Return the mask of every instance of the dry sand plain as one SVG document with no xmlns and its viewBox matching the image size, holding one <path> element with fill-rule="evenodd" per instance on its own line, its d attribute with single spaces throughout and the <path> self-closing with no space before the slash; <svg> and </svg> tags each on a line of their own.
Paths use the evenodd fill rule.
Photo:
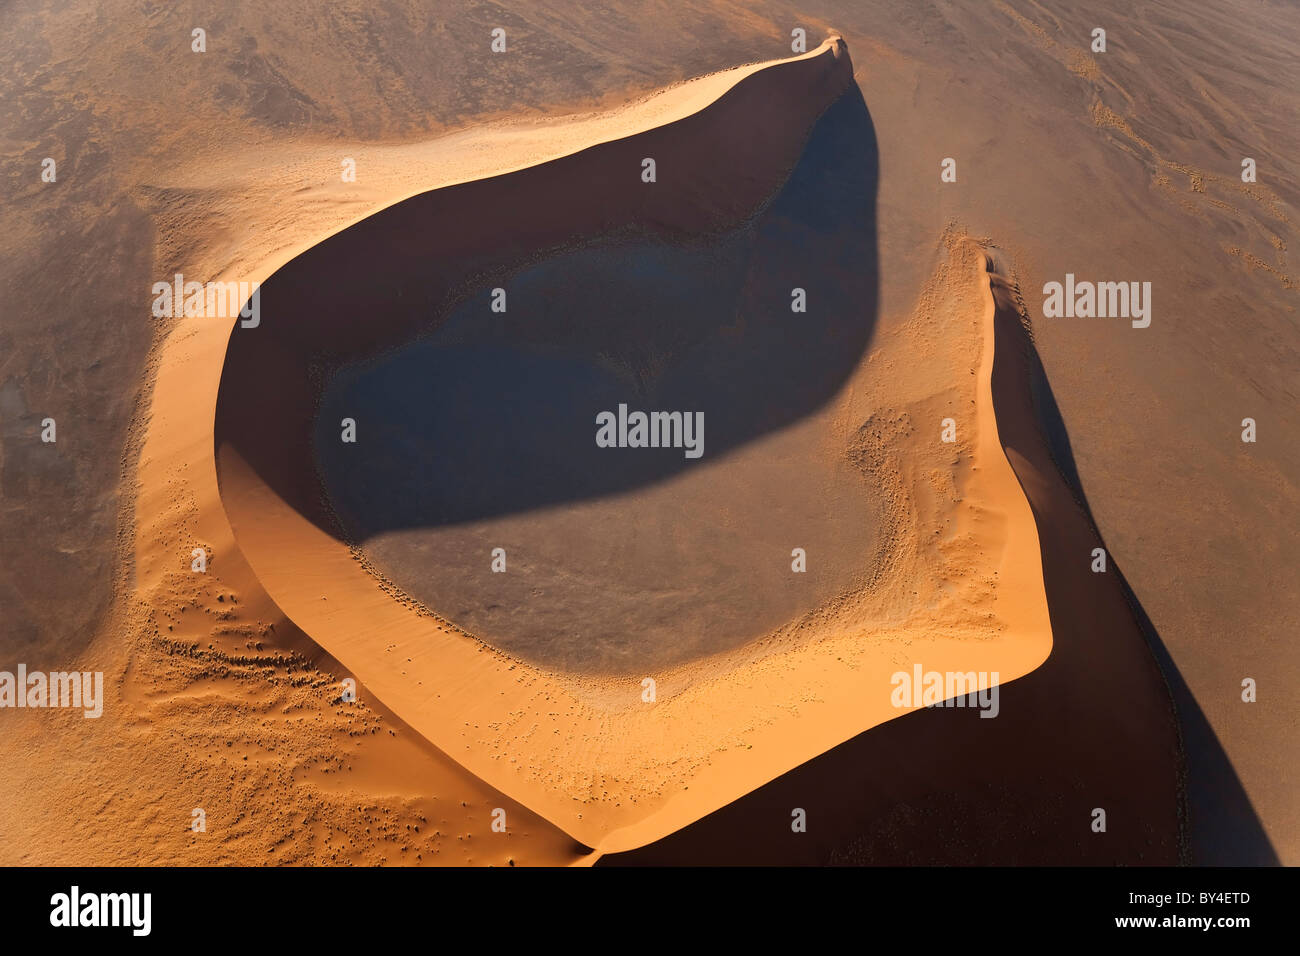
<svg viewBox="0 0 1300 956">
<path fill-rule="evenodd" d="M 475 10 L 332 13 L 306 43 L 299 9 L 237 7 L 211 24 L 209 53 L 189 53 L 187 9 L 104 3 L 96 37 L 67 16 L 20 3 L 4 12 L 7 189 L 2 445 L 5 650 L 31 667 L 104 669 L 111 688 L 103 719 L 5 711 L 4 862 L 1274 862 L 1295 857 L 1295 706 L 1282 690 L 1295 672 L 1294 448 L 1295 293 L 1286 258 L 1294 209 L 1295 13 L 1280 5 L 1209 5 L 1199 19 L 1157 4 L 1067 12 L 1032 4 L 695 6 L 606 18 L 542 8 L 506 22 L 512 50 L 492 61 Z M 650 475 L 599 469 L 588 445 L 567 472 L 540 441 L 515 473 L 520 435 L 561 436 L 556 417 L 620 393 L 710 408 L 704 466 L 658 457 Z M 262 325 L 149 317 L 146 289 L 170 275 L 263 282 Z M 1065 276 L 1153 281 L 1153 324 L 1044 318 L 1037 290 Z M 1000 715 L 892 707 L 888 675 L 911 667 L 999 673 Z M 428 441 L 389 444 L 359 473 L 325 440 L 339 403 L 355 402 Z M 542 410 L 483 386 L 464 350 L 533 382 L 588 383 Z M 516 441 L 461 457 L 428 438 L 513 425 Z M 771 300 L 808 285 L 814 305 L 796 329 Z M 811 543 L 807 586 L 770 569 L 787 567 L 794 533 Z M 787 60 L 791 25 L 842 39 Z M 474 323 L 496 284 L 511 290 L 510 319 Z M 474 399 L 468 420 L 442 414 L 439 390 Z M 512 572 L 490 576 L 485 547 L 506 540 Z M 648 188 L 635 178 L 642 155 L 659 157 L 660 181 Z M 1262 424 L 1260 442 L 1242 446 L 1237 422 L 1248 413 Z M 1260 184 L 1239 183 L 1240 155 L 1258 159 Z M 38 182 L 43 155 L 60 157 L 58 184 Z M 1112 570 L 1094 576 L 1087 559 L 1104 540 Z M 639 571 L 661 586 L 652 605 L 628 577 Z M 573 285 L 595 288 L 603 309 L 584 311 Z M 59 443 L 38 443 L 44 415 L 59 419 Z M 212 553 L 208 574 L 190 573 L 192 547 Z M 339 182 L 339 157 L 357 158 L 358 182 Z M 1095 25 L 1107 27 L 1109 52 L 1087 51 Z M 939 160 L 957 157 L 957 182 L 939 183 Z M 809 833 L 790 832 L 791 807 L 808 810 Z M 1087 827 L 1097 805 L 1112 818 L 1104 836 Z M 1260 679 L 1258 703 L 1239 701 L 1246 676 Z M 359 703 L 338 700 L 346 676 L 359 680 Z M 957 443 L 937 441 L 943 418 L 957 421 Z M 207 809 L 208 832 L 190 830 L 191 808 Z M 483 554 L 477 576 L 458 554 Z"/>
</svg>

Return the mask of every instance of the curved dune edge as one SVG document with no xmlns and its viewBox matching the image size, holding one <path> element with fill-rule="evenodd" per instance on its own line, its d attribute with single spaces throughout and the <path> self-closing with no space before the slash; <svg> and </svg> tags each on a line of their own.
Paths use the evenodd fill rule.
<svg viewBox="0 0 1300 956">
<path fill-rule="evenodd" d="M 866 620 L 859 625 L 885 648 L 898 639 L 908 651 L 858 656 L 853 665 L 864 670 L 863 678 L 827 688 L 825 712 L 809 718 L 841 733 L 817 754 L 829 752 L 866 732 L 889 732 L 883 725 L 917 710 L 880 706 L 890 675 L 919 663 L 927 670 L 1000 670 L 999 686 L 1032 678 L 1052 654 L 1053 640 L 1039 553 L 1039 528 L 1020 475 L 1012 465 L 995 409 L 1006 403 L 994 398 L 994 371 L 998 344 L 997 313 L 983 248 L 951 224 L 942 236 L 938 268 L 923 290 L 912 321 L 900 334 L 902 348 L 888 342 L 867 361 L 915 360 L 930 353 L 934 335 L 948 335 L 954 348 L 942 353 L 946 375 L 959 377 L 969 345 L 979 354 L 971 419 L 960 419 L 963 428 L 973 419 L 977 434 L 961 457 L 969 456 L 965 480 L 958 480 L 962 498 L 972 504 L 968 511 L 948 511 L 938 520 L 913 524 L 906 533 L 917 539 L 940 533 L 932 528 L 952 520 L 958 527 L 947 540 L 958 550 L 964 544 L 976 552 L 999 551 L 991 565 L 996 582 L 993 610 L 972 629 L 984 639 L 1001 627 L 1007 634 L 988 655 L 969 647 L 969 632 L 955 616 L 939 622 L 909 618 L 903 637 L 879 620 Z M 653 852 L 657 833 L 672 832 L 667 827 L 673 806 L 608 836 L 597 848 L 606 856 L 644 847 Z M 822 647 L 794 649 L 790 679 L 807 679 L 806 694 L 825 671 L 826 658 L 818 661 L 818 652 L 843 652 L 852 638 L 835 630 Z M 763 826 L 786 819 L 790 807 L 808 804 L 811 794 L 837 788 L 833 775 L 778 803 L 765 818 Z M 961 775 L 939 761 L 933 765 L 938 774 L 925 789 L 948 790 Z M 981 730 L 985 722 L 967 711 L 939 712 Z M 655 862 L 689 861 L 695 852 L 709 853 L 718 843 L 707 840 L 689 853 Z M 866 772 L 875 778 L 898 768 L 893 760 L 871 763 Z M 924 744 L 898 756 L 907 761 L 927 759 Z M 902 403 L 897 381 L 884 384 L 890 399 Z M 948 642 L 935 636 L 935 628 L 963 635 Z M 908 454 L 919 458 L 917 445 L 934 439 L 926 434 L 913 442 Z M 854 423 L 862 413 L 845 408 L 839 414 Z M 776 781 L 797 768 L 792 766 L 769 778 Z M 843 818 L 839 813 L 818 815 L 819 820 Z M 842 733 L 859 719 L 858 733 Z M 921 473 L 911 473 L 910 482 L 925 481 Z M 728 842 L 739 836 L 741 827 L 734 827 Z M 778 851 L 767 862 L 782 862 Z M 902 580 L 916 583 L 909 572 Z M 992 535 L 985 526 L 999 526 Z M 962 340 L 963 328 L 972 338 Z M 964 575 L 972 569 L 959 565 Z"/>
<path fill-rule="evenodd" d="M 1001 689 L 1001 713 L 986 724 L 958 711 L 938 709 L 917 712 L 861 734 L 668 837 L 631 851 L 602 857 L 600 865 L 954 865 L 958 866 L 1175 865 L 1188 863 L 1183 753 L 1174 701 L 1120 572 L 1111 562 L 1105 575 L 1091 571 L 1093 548 L 1105 546 L 1068 473 L 1068 450 L 1019 292 L 999 250 L 949 229 L 946 242 L 962 245 L 963 278 L 981 299 L 986 354 L 994 363 L 988 383 L 998 418 L 998 438 L 1034 514 L 1052 623 L 1052 652 L 1040 667 Z M 773 832 L 792 806 L 804 807 L 810 824 L 806 834 Z M 1108 814 L 1104 833 L 1092 829 L 1097 807 Z"/>
<path fill-rule="evenodd" d="M 222 450 L 222 496 L 218 496 L 209 435 L 195 434 L 189 417 L 172 410 L 213 408 L 225 336 L 207 327 L 169 341 L 156 383 L 155 412 L 142 461 L 143 498 L 165 496 L 169 476 L 185 470 L 212 540 L 230 540 L 217 521 L 224 503 L 250 571 L 246 588 L 264 587 L 276 606 L 356 675 L 364 688 L 460 764 L 589 846 L 610 852 L 637 846 L 672 832 L 873 725 L 905 713 L 889 705 L 889 674 L 918 662 L 928 669 L 999 672 L 1002 683 L 1033 670 L 1052 647 L 1033 518 L 999 444 L 987 387 L 993 358 L 982 348 L 973 440 L 965 439 L 971 462 L 960 469 L 961 498 L 970 504 L 941 542 L 962 547 L 957 564 L 978 554 L 997 572 L 998 585 L 982 584 L 981 618 L 971 602 L 954 616 L 952 603 L 910 608 L 901 590 L 876 583 L 868 601 L 857 595 L 747 652 L 659 676 L 659 704 L 641 705 L 638 685 L 616 686 L 537 672 L 396 603 L 357 565 L 348 549 L 287 508 L 239 460 Z M 849 385 L 836 413 L 847 437 L 869 446 L 858 426 L 885 408 L 869 381 Z M 917 583 L 908 572 L 939 559 L 915 531 L 926 516 L 915 514 L 898 529 L 904 553 L 890 557 L 894 582 Z M 887 366 L 930 333 L 920 326 L 872 354 Z M 837 54 L 826 44 L 808 57 L 721 74 L 730 81 Z M 140 535 L 139 566 L 146 574 L 159 567 L 158 555 Z M 963 367 L 963 356 L 951 353 L 934 362 L 949 373 Z M 933 452 L 933 430 L 926 418 L 917 451 Z M 933 292 L 955 293 L 960 283 L 942 280 Z M 989 636 L 993 615 L 1002 631 Z M 723 85 L 711 77 L 710 93 Z M 870 629 L 871 647 L 860 639 Z"/>
</svg>

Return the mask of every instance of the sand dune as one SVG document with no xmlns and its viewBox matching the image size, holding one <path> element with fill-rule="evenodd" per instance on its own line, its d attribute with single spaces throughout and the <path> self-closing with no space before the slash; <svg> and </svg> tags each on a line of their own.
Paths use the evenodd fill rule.
<svg viewBox="0 0 1300 956">
<path fill-rule="evenodd" d="M 928 361 L 886 348 L 880 370 L 850 364 L 805 399 L 791 392 L 794 413 L 819 419 L 817 445 L 852 469 L 883 535 L 864 534 L 819 559 L 857 564 L 856 578 L 799 615 L 731 650 L 703 647 L 704 657 L 645 672 L 659 662 L 625 654 L 616 677 L 543 667 L 493 645 L 492 634 L 469 635 L 438 608 L 425 608 L 373 573 L 335 525 L 317 476 L 311 442 L 317 390 L 338 362 L 363 360 L 427 331 L 461 297 L 473 296 L 466 277 L 507 275 L 512 264 L 612 232 L 628 221 L 668 241 L 706 242 L 754 213 L 794 167 L 813 121 L 844 124 L 858 92 L 847 92 L 847 53 L 837 40 L 804 57 L 733 77 L 735 85 L 692 117 L 517 173 L 428 193 L 375 215 L 295 259 L 262 286 L 263 325 L 231 333 L 214 431 L 222 500 L 242 552 L 277 605 L 412 727 L 484 780 L 532 808 L 588 846 L 618 851 L 661 837 L 876 723 L 904 714 L 890 702 L 890 675 L 919 663 L 932 670 L 997 674 L 1005 682 L 1030 671 L 1050 646 L 1033 519 L 996 441 L 991 405 L 975 396 L 978 378 L 953 376 L 961 361 L 924 344 L 923 327 L 911 342 Z M 977 408 L 960 410 L 966 437 L 950 454 L 959 476 L 918 497 L 898 472 L 935 458 L 942 409 L 965 391 Z M 913 396 L 906 407 L 871 407 L 877 427 L 853 430 L 853 416 L 884 393 Z M 869 332 L 871 289 L 836 303 L 861 331 Z M 662 171 L 654 196 L 633 176 L 643 156 L 655 156 Z M 484 209 L 510 211 L 499 223 L 489 217 L 470 230 L 439 228 Z M 906 388 L 888 382 L 888 366 L 903 359 L 918 370 Z M 590 335 L 572 324 L 529 333 L 545 341 Z M 735 177 L 727 149 L 744 149 L 749 176 Z M 828 337 L 843 361 L 854 357 L 833 325 Z M 648 675 L 657 681 L 657 701 L 643 702 L 641 680 Z M 718 444 L 753 441 L 750 435 L 722 432 Z M 780 417 L 748 424 L 761 430 L 784 428 Z M 772 564 L 789 567 L 789 549 L 772 552 Z M 951 342 L 980 342 L 974 327 Z M 391 301 L 373 301 L 375 289 L 393 289 Z M 673 169 L 693 170 L 686 180 L 669 178 Z M 871 276 L 869 261 L 845 264 Z M 768 143 L 740 133 L 767 130 Z M 939 540 L 917 540 L 931 527 Z"/>
<path fill-rule="evenodd" d="M 483 59 L 480 7 L 412 2 L 320 17 L 303 43 L 298 3 L 264 10 L 240 0 L 210 28 L 211 53 L 184 56 L 185 12 L 112 1 L 86 21 L 38 1 L 4 9 L 5 295 L 0 411 L 5 651 L 33 665 L 103 669 L 109 694 L 102 720 L 6 711 L 3 862 L 443 864 L 1275 862 L 1295 856 L 1290 623 L 1295 616 L 1294 316 L 1294 11 L 1283 4 L 1212 0 L 1197 17 L 1168 5 L 1040 0 L 936 6 L 891 0 L 738 10 L 695 0 L 636 17 L 583 18 L 543 2 L 510 22 L 512 56 Z M 1158 309 L 1151 328 L 1043 318 L 1032 293 L 1065 275 L 1152 279 Z M 630 455 L 594 447 L 592 415 L 619 403 L 705 411 L 705 456 Z M 149 316 L 143 290 L 180 270 L 193 280 L 262 281 L 262 323 Z M 893 705 L 891 677 L 917 669 L 997 675 L 999 715 Z M 792 22 L 847 37 L 783 61 Z M 43 155 L 60 157 L 57 185 L 28 176 Z M 59 418 L 58 446 L 33 440 L 44 414 Z M 338 443 L 338 419 L 357 416 L 359 444 Z M 1240 443 L 1237 422 L 1258 418 L 1261 442 Z M 1259 183 L 1238 182 L 1240 156 L 1257 159 Z M 1261 678 L 1259 703 L 1239 701 L 1244 676 Z M 938 182 L 938 159 L 957 156 L 957 182 Z M 358 160 L 359 181 L 339 182 L 339 156 Z M 1109 53 L 1087 50 L 1097 23 L 1110 33 Z M 792 547 L 807 548 L 808 573 L 790 573 Z M 488 570 L 494 546 L 509 552 L 508 574 Z M 1104 574 L 1089 569 L 1095 547 L 1113 548 Z M 794 286 L 807 287 L 808 313 L 788 310 Z M 207 808 L 208 833 L 189 830 L 193 807 Z M 359 702 L 340 700 L 343 677 L 359 680 Z M 509 292 L 509 312 L 491 312 L 493 288 Z M 640 182 L 644 157 L 656 158 L 657 183 Z"/>
</svg>

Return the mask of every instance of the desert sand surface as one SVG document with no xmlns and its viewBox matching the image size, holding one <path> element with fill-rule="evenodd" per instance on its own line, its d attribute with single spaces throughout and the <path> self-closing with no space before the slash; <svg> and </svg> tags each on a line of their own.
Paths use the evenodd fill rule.
<svg viewBox="0 0 1300 956">
<path fill-rule="evenodd" d="M 1296 655 L 1296 290 L 1287 255 L 1295 226 L 1298 14 L 1285 4 L 1062 4 L 1026 3 L 687 4 L 599 16 L 542 3 L 494 20 L 473 6 L 232 5 L 220 14 L 174 5 L 15 3 L 0 13 L 6 183 L 0 374 L 0 576 L 7 664 L 105 671 L 105 716 L 5 709 L 2 863 L 1295 863 Z M 590 445 L 590 412 L 619 400 L 706 410 L 705 454 L 695 463 L 673 448 L 634 464 Z M 1153 322 L 1045 317 L 1040 288 L 1065 276 L 1152 282 Z M 185 278 L 261 282 L 261 323 L 150 316 L 152 282 Z M 889 676 L 914 668 L 997 675 L 1000 715 L 893 705 Z M 354 407 L 366 459 L 347 460 L 335 422 Z M 190 53 L 189 29 L 205 21 L 209 51 Z M 509 53 L 488 52 L 491 27 L 507 28 Z M 58 158 L 58 183 L 39 181 L 42 156 Z M 791 28 L 808 30 L 808 54 L 790 53 Z M 808 289 L 808 313 L 790 313 L 792 287 Z M 45 416 L 58 419 L 58 444 L 39 442 Z M 808 573 L 788 573 L 796 546 L 808 549 Z M 639 181 L 642 157 L 656 157 L 658 181 Z M 1245 416 L 1260 423 L 1257 444 L 1239 440 Z M 356 159 L 357 182 L 339 181 L 341 158 Z M 1108 832 L 1089 830 L 1094 807 L 1107 808 Z M 1107 29 L 1108 52 L 1089 51 L 1095 26 Z M 495 287 L 510 295 L 504 316 L 489 310 Z M 1240 181 L 1245 156 L 1258 162 L 1258 183 Z M 1107 549 L 1107 573 L 1088 568 L 1095 547 Z M 1259 700 L 1242 702 L 1242 679 L 1259 681 Z M 501 545 L 510 571 L 488 569 Z"/>
<path fill-rule="evenodd" d="M 814 166 L 786 180 L 839 206 L 874 198 L 870 165 L 840 183 L 834 177 L 863 116 L 846 49 L 837 38 L 805 57 L 738 74 L 721 97 L 709 80 L 698 113 L 512 174 L 426 193 L 388 208 L 297 257 L 262 283 L 266 325 L 234 329 L 224 356 L 214 438 L 221 498 L 241 551 L 280 608 L 428 740 L 591 847 L 607 853 L 665 835 L 835 744 L 900 713 L 888 694 L 891 673 L 916 666 L 1014 679 L 1040 663 L 1051 645 L 1032 518 L 995 438 L 992 408 L 972 415 L 981 378 L 964 371 L 965 402 L 950 393 L 957 354 L 891 392 L 890 399 L 954 404 L 975 435 L 951 488 L 929 473 L 922 491 L 894 460 L 911 429 L 905 424 L 890 436 L 850 426 L 863 406 L 831 409 L 813 444 L 840 443 L 834 457 L 858 469 L 848 489 L 873 507 L 872 521 L 819 561 L 857 564 L 856 577 L 787 623 L 753 635 L 741 650 L 706 645 L 693 661 L 663 657 L 650 638 L 628 646 L 611 671 L 597 648 L 575 669 L 528 646 L 516 655 L 440 610 L 417 603 L 388 567 L 330 529 L 329 489 L 320 487 L 311 439 L 332 430 L 316 391 L 328 388 L 334 364 L 363 360 L 433 326 L 468 275 L 493 274 L 548 250 L 635 225 L 653 236 L 702 243 L 731 218 L 747 217 L 800 154 Z M 763 314 L 788 311 L 790 275 L 752 251 L 754 281 L 773 284 L 757 292 L 742 284 L 729 310 L 704 298 L 702 314 L 691 313 L 689 287 L 679 297 L 684 321 L 644 349 L 656 355 L 655 386 L 679 391 L 652 401 L 702 406 L 723 447 L 784 426 L 793 412 L 823 404 L 841 385 L 871 324 L 873 261 L 851 256 L 870 216 L 846 216 L 841 226 L 821 212 L 841 262 L 859 278 L 822 280 L 833 318 L 792 386 L 776 392 L 779 373 L 789 373 L 787 333 Z M 552 345 L 569 365 L 592 351 L 617 370 L 650 376 L 651 369 L 609 349 L 638 337 L 575 318 L 552 330 L 524 308 L 525 336 Z M 739 503 L 748 492 L 720 465 L 668 483 L 672 496 L 629 507 L 627 489 L 612 498 L 613 522 L 639 524 L 636 507 L 679 513 L 692 505 L 692 479 Z M 632 484 L 645 468 L 610 474 L 587 452 L 552 442 L 540 463 L 502 461 L 530 475 L 556 463 L 596 477 L 601 487 L 574 485 L 562 493 L 582 499 Z M 752 228 L 774 259 L 792 255 L 801 225 L 778 194 Z M 560 570 L 573 582 L 551 598 L 560 628 L 588 619 L 581 600 L 601 579 L 585 577 L 566 560 Z M 636 176 L 612 177 L 605 169 L 636 171 L 647 154 L 664 168 L 715 169 L 677 182 L 666 173 L 652 202 Z M 507 227 L 430 234 L 430 223 L 462 220 L 484 207 L 511 209 Z M 741 330 L 699 328 L 718 313 L 745 316 Z M 724 134 L 755 126 L 765 110 L 771 142 Z M 791 548 L 772 544 L 767 562 L 789 574 Z M 728 149 L 748 151 L 749 179 L 736 179 Z M 478 554 L 478 588 L 491 587 L 490 550 Z M 652 562 L 633 554 L 628 570 L 661 581 Z M 369 279 L 378 269 L 392 299 L 376 302 Z M 943 527 L 950 537 L 918 543 L 918 526 Z M 563 419 L 591 424 L 590 398 Z M 950 508 L 970 483 L 978 507 Z M 373 423 L 406 436 L 401 421 L 388 416 Z M 978 327 L 951 343 L 979 348 Z M 811 483 L 791 497 L 825 501 Z M 917 458 L 934 440 L 916 429 Z M 834 259 L 814 247 L 823 276 Z M 745 304 L 755 296 L 777 303 L 765 310 Z M 744 527 L 743 549 L 763 552 Z M 876 631 L 874 647 L 859 640 L 864 627 Z M 656 683 L 653 702 L 642 694 L 647 677 Z M 828 170 L 814 163 L 822 151 L 833 158 Z M 419 514 L 395 522 L 423 526 Z M 671 95 L 697 95 L 691 83 Z M 770 441 L 754 454 L 773 458 Z M 871 528 L 889 526 L 884 542 Z"/>
</svg>

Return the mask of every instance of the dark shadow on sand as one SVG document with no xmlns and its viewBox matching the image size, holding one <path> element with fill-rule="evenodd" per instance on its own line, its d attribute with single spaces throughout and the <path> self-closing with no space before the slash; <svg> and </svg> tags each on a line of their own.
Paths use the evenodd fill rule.
<svg viewBox="0 0 1300 956">
<path fill-rule="evenodd" d="M 814 126 L 797 165 L 777 194 L 747 222 L 722 234 L 671 242 L 632 227 L 581 243 L 483 283 L 432 333 L 379 359 L 341 369 L 327 385 L 315 429 L 314 449 L 327 492 L 349 539 L 361 541 L 386 531 L 463 523 L 635 489 L 716 460 L 729 450 L 801 419 L 831 399 L 861 359 L 874 327 L 878 297 L 875 215 L 878 157 L 871 120 L 856 85 L 831 106 Z M 622 405 L 636 410 L 703 413 L 703 458 L 687 458 L 684 448 L 601 448 L 596 444 L 596 414 Z M 339 421 L 354 418 L 365 440 L 354 445 L 339 441 Z M 491 310 L 494 287 L 505 289 L 506 312 Z M 806 312 L 792 312 L 792 289 L 806 295 Z"/>
<path fill-rule="evenodd" d="M 1189 864 L 1227 866 L 1275 866 L 1281 863 L 1220 741 L 1142 605 L 1112 555 L 1111 566 L 1135 618 L 1167 682 L 1178 717 L 1184 757 Z M 1074 459 L 1068 433 L 1037 350 L 1032 350 L 1033 375 L 1030 383 L 1034 405 L 1054 461 L 1093 527 L 1097 527 Z"/>
<path fill-rule="evenodd" d="M 1277 864 L 1277 858 L 1221 747 L 1134 594 L 1112 563 L 1109 574 L 1091 574 L 1086 555 L 1102 541 L 1087 505 L 1064 425 L 1040 359 L 1012 306 L 1007 287 L 994 282 L 998 335 L 993 381 L 1002 442 L 1017 453 L 1014 465 L 1036 515 L 1053 637 L 1053 651 L 1039 669 L 1000 687 L 999 715 L 985 720 L 974 709 L 921 709 L 871 729 L 668 837 L 636 850 L 604 857 L 601 865 L 692 864 L 1073 865 Z M 790 817 L 797 807 L 806 813 L 806 832 L 793 832 Z M 1107 812 L 1105 832 L 1093 828 L 1097 809 Z"/>
</svg>

